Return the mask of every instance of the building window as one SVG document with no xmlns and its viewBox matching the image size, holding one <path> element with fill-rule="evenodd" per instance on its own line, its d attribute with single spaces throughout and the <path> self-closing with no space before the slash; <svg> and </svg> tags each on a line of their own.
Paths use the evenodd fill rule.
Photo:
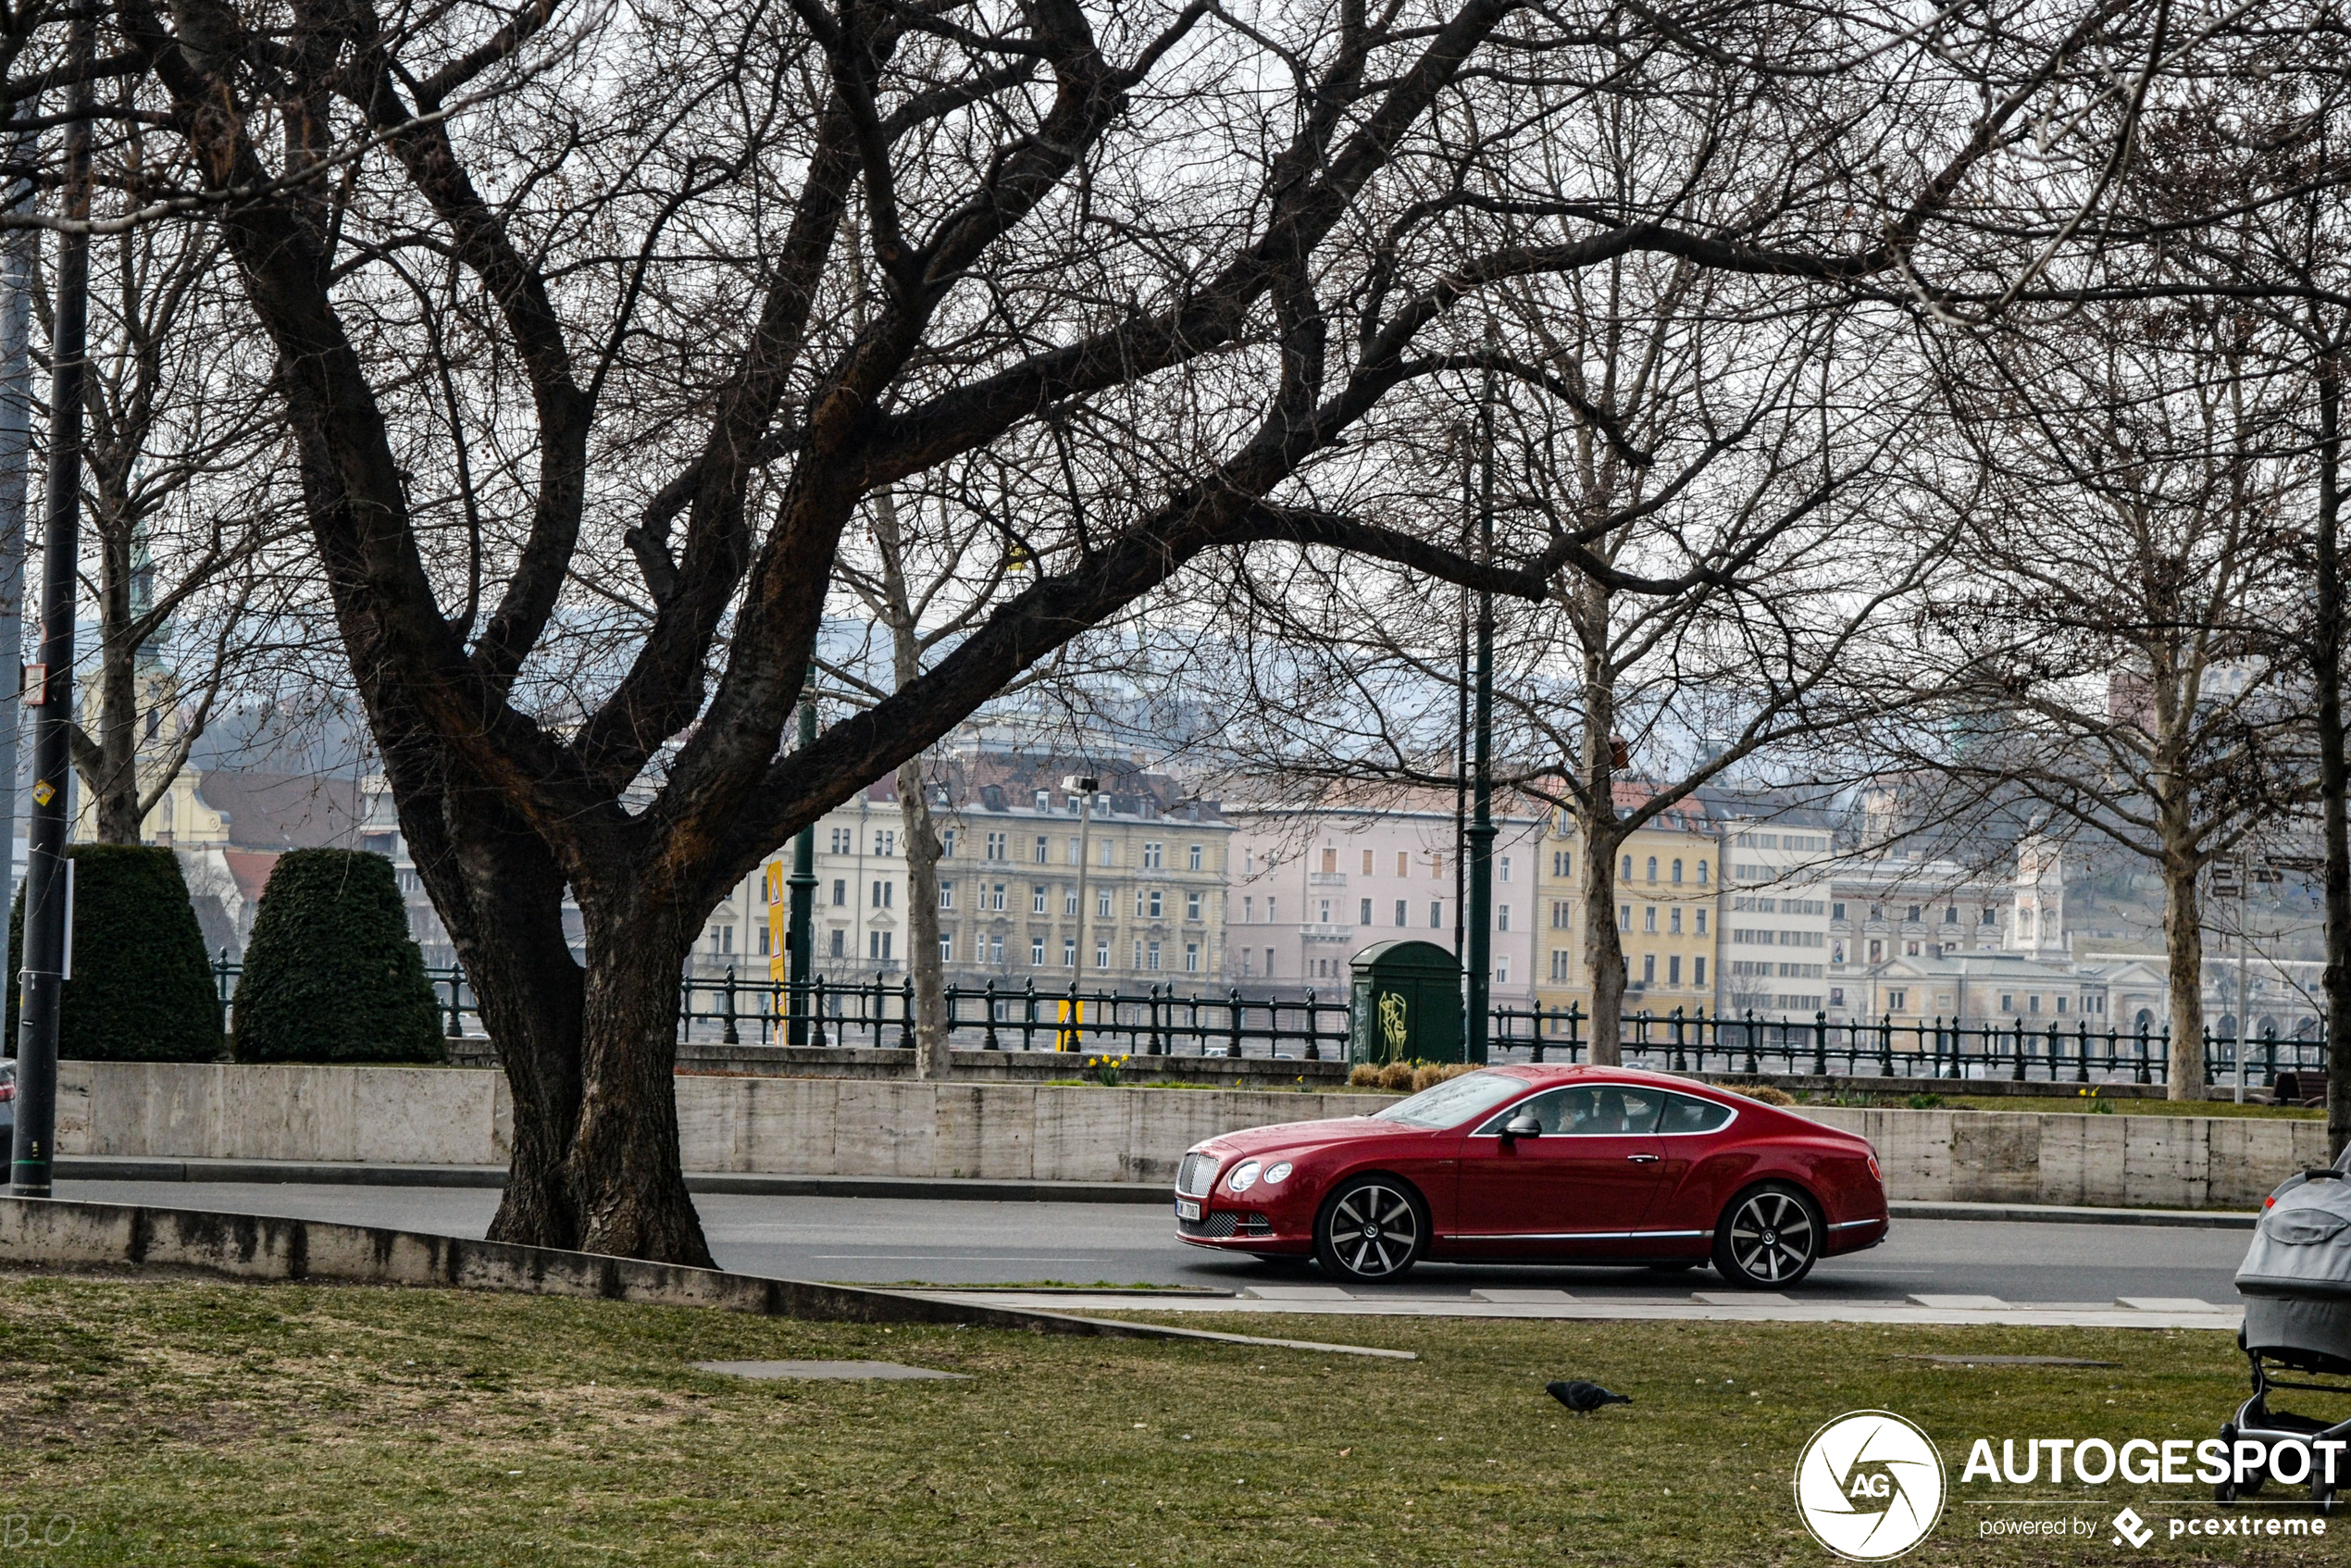
<svg viewBox="0 0 2351 1568">
<path fill-rule="evenodd" d="M 1632 927 L 1631 923 L 1631 907 L 1630 903 L 1619 905 L 1619 927 L 1621 931 L 1630 931 Z"/>
<path fill-rule="evenodd" d="M 1996 913 L 1993 907 L 1987 906 L 1981 910 L 1979 925 L 1985 927 L 1991 927 L 1996 925 Z"/>
<path fill-rule="evenodd" d="M 2041 1012 L 2041 997 L 2037 994 L 2032 994 L 2027 997 L 2027 1012 L 2036 1014 Z"/>
<path fill-rule="evenodd" d="M 1154 841 L 1147 841 L 1143 846 L 1143 869 L 1163 869 L 1163 844 Z"/>
<path fill-rule="evenodd" d="M 1161 954 L 1161 943 L 1153 941 L 1147 944 L 1148 962 L 1146 967 L 1151 971 L 1157 971 L 1162 968 Z"/>
<path fill-rule="evenodd" d="M 1432 854 L 1431 860 L 1432 871 L 1432 879 L 1443 880 L 1444 872 L 1444 854 L 1439 852 Z"/>
<path fill-rule="evenodd" d="M 1203 902 L 1203 893 L 1198 890 L 1188 891 L 1186 898 L 1186 918 L 1188 922 L 1198 922 L 1202 919 Z"/>
<path fill-rule="evenodd" d="M 1149 917 L 1155 920 L 1163 917 L 1163 893 L 1162 890 L 1152 889 L 1149 892 L 1148 902 Z"/>
<path fill-rule="evenodd" d="M 1100 918 L 1108 918 L 1113 915 L 1113 894 L 1110 889 L 1101 889 L 1097 890 L 1096 904 L 1096 915 Z M 1271 917 L 1271 901 L 1268 900 L 1268 916 Z"/>
<path fill-rule="evenodd" d="M 1511 907 L 1507 902 L 1498 905 L 1497 915 L 1497 929 L 1505 932 L 1510 930 Z"/>
<path fill-rule="evenodd" d="M 764 956 L 771 954 L 770 933 L 766 926 L 757 927 L 756 954 Z"/>
<path fill-rule="evenodd" d="M 1200 973 L 1200 947 L 1197 942 L 1185 944 L 1185 970 L 1188 973 Z"/>
<path fill-rule="evenodd" d="M 846 879 L 836 878 L 833 883 L 831 902 L 834 906 L 846 907 Z"/>
<path fill-rule="evenodd" d="M 1886 994 L 1886 1007 L 1888 1012 L 1901 1012 L 1907 1010 L 1907 993 L 1905 989 L 1890 989 Z"/>
<path fill-rule="evenodd" d="M 1103 839 L 1097 843 L 1097 865 L 1107 867 L 1115 865 L 1115 840 L 1109 839 Z"/>
<path fill-rule="evenodd" d="M 734 927 L 730 926 L 713 927 L 709 933 L 711 952 L 715 954 L 732 954 Z"/>
<path fill-rule="evenodd" d="M 1709 884 L 1709 869 L 1707 861 L 1701 859 L 1697 862 L 1696 869 L 1697 875 L 1696 879 L 1698 886 L 1705 886 Z"/>
<path fill-rule="evenodd" d="M 1880 963 L 1884 956 L 1884 942 L 1878 940 L 1871 940 L 1868 944 L 1868 963 Z"/>
<path fill-rule="evenodd" d="M 1943 922 L 1947 925 L 1956 925 L 1959 920 L 1959 913 L 1956 906 L 1947 906 L 1943 918 Z"/>
<path fill-rule="evenodd" d="M 1681 884 L 1684 880 L 1684 861 L 1677 857 L 1671 864 L 1671 881 L 1674 884 Z"/>
<path fill-rule="evenodd" d="M 2055 1000 L 2055 1009 L 2058 1014 L 2064 1014 L 2068 1012 L 2069 997 L 2062 995 L 2058 995 Z"/>
<path fill-rule="evenodd" d="M 845 956 L 845 946 L 846 929 L 835 927 L 830 932 L 829 955 L 837 958 Z"/>
<path fill-rule="evenodd" d="M 1071 837 L 1067 841 L 1065 864 L 1072 865 L 1081 865 L 1083 860 L 1083 840 L 1079 837 Z"/>
<path fill-rule="evenodd" d="M 1040 936 L 1034 936 L 1031 944 L 1031 960 L 1032 967 L 1042 967 L 1045 960 L 1045 939 Z"/>
<path fill-rule="evenodd" d="M 875 854 L 880 858 L 889 858 L 896 854 L 897 836 L 894 830 L 876 829 L 875 834 Z"/>
<path fill-rule="evenodd" d="M 1332 923 L 1331 916 L 1332 907 L 1331 901 L 1325 899 L 1318 902 L 1318 924 L 1328 925 Z"/>
<path fill-rule="evenodd" d="M 1567 851 L 1554 851 L 1552 854 L 1552 875 L 1557 878 L 1566 878 L 1572 875 L 1572 852 Z"/>
<path fill-rule="evenodd" d="M 1373 901 L 1367 897 L 1359 900 L 1359 916 L 1358 925 L 1367 927 L 1373 923 Z"/>
<path fill-rule="evenodd" d="M 1264 964 L 1263 973 L 1265 977 L 1272 977 L 1275 972 L 1275 956 L 1274 948 L 1269 947 L 1263 950 L 1264 957 Z"/>
<path fill-rule="evenodd" d="M 1511 880 L 1511 857 L 1508 855 L 1499 857 L 1499 880 L 1504 884 Z"/>
<path fill-rule="evenodd" d="M 1683 933 L 1684 913 L 1681 907 L 1675 906 L 1669 911 L 1669 933 L 1678 935 Z"/>
<path fill-rule="evenodd" d="M 1375 875 L 1375 852 L 1369 849 L 1365 849 L 1361 852 L 1361 871 L 1363 876 L 1369 877 Z"/>
<path fill-rule="evenodd" d="M 1048 864 L 1050 860 L 1050 838 L 1040 834 L 1034 839 L 1033 847 L 1033 859 L 1035 864 Z"/>
<path fill-rule="evenodd" d="M 1629 854 L 1623 856 L 1621 868 L 1620 880 L 1628 881 L 1633 880 L 1633 857 Z"/>
<path fill-rule="evenodd" d="M 1922 906 L 1916 905 L 1908 906 L 1906 923 L 1916 923 L 1921 920 L 1922 912 Z"/>
<path fill-rule="evenodd" d="M 1677 987 L 1682 983 L 1683 958 L 1677 954 L 1668 958 L 1668 985 Z"/>
<path fill-rule="evenodd" d="M 1572 904 L 1570 901 L 1555 900 L 1550 902 L 1550 927 L 1556 929 L 1566 929 L 1570 927 Z"/>
<path fill-rule="evenodd" d="M 877 908 L 894 907 L 894 881 L 877 880 L 871 884 L 869 895 L 871 906 Z"/>
<path fill-rule="evenodd" d="M 989 897 L 989 907 L 991 912 L 1001 913 L 1006 910 L 1007 884 L 996 883 L 990 888 Z"/>
<path fill-rule="evenodd" d="M 853 840 L 853 830 L 846 828 L 834 828 L 830 835 L 830 852 L 839 855 L 852 853 Z"/>
<path fill-rule="evenodd" d="M 1659 861 L 1657 856 L 1648 856 L 1646 863 L 1646 880 L 1650 883 L 1657 883 L 1659 875 Z"/>
<path fill-rule="evenodd" d="M 1195 872 L 1204 870 L 1204 845 L 1196 843 L 1188 846 L 1188 868 Z"/>
<path fill-rule="evenodd" d="M 1549 978 L 1555 982 L 1561 982 L 1570 978 L 1570 954 L 1568 950 L 1551 950 Z"/>
<path fill-rule="evenodd" d="M 987 835 L 985 858 L 990 861 L 1001 861 L 1007 857 L 1007 836 L 1001 832 L 990 832 Z"/>
<path fill-rule="evenodd" d="M 996 966 L 1001 968 L 1003 963 L 1003 937 L 1000 934 L 991 936 L 989 942 L 989 953 L 988 962 Z"/>
<path fill-rule="evenodd" d="M 1075 887 L 1064 887 L 1064 913 L 1065 917 L 1076 917 L 1080 913 L 1078 893 Z"/>
<path fill-rule="evenodd" d="M 939 939 L 939 957 L 942 964 L 951 964 L 953 961 L 953 939 L 952 934 L 942 933 Z"/>
<path fill-rule="evenodd" d="M 1239 974 L 1245 977 L 1253 977 L 1253 950 L 1246 947 L 1239 950 L 1240 966 Z"/>
<path fill-rule="evenodd" d="M 1442 928 L 1442 901 L 1431 901 L 1430 907 L 1429 927 L 1433 929 Z"/>
<path fill-rule="evenodd" d="M 1076 969 L 1077 962 L 1077 943 L 1074 938 L 1064 938 L 1063 944 L 1063 967 Z"/>
<path fill-rule="evenodd" d="M 1253 896 L 1245 896 L 1243 902 L 1243 924 L 1255 923 L 1255 913 L 1254 909 L 1255 902 Z"/>
<path fill-rule="evenodd" d="M 1708 960 L 1703 956 L 1698 956 L 1693 961 L 1693 986 L 1698 988 L 1702 988 L 1707 984 L 1706 975 Z"/>
<path fill-rule="evenodd" d="M 869 960 L 889 962 L 892 955 L 891 950 L 894 932 L 877 930 L 869 932 Z"/>
<path fill-rule="evenodd" d="M 1036 915 L 1044 915 L 1048 913 L 1049 889 L 1042 885 L 1034 885 L 1032 889 L 1032 913 Z"/>
<path fill-rule="evenodd" d="M 1922 952 L 1922 942 L 1915 940 L 1909 940 L 1905 942 L 1905 956 L 1920 956 Z"/>
<path fill-rule="evenodd" d="M 1843 922 L 1847 920 L 1846 906 L 1842 902 L 1832 904 L 1832 920 L 1838 922 Z"/>
<path fill-rule="evenodd" d="M 1654 983 L 1656 978 L 1656 954 L 1652 953 L 1643 954 L 1642 982 L 1645 986 Z"/>
<path fill-rule="evenodd" d="M 1324 875 L 1337 875 L 1337 850 L 1334 847 L 1325 847 L 1321 852 L 1321 870 Z"/>
<path fill-rule="evenodd" d="M 943 831 L 940 836 L 942 858 L 953 858 L 957 852 L 958 831 L 952 828 Z"/>
<path fill-rule="evenodd" d="M 1643 932 L 1650 934 L 1657 932 L 1657 908 L 1654 904 L 1643 906 Z"/>
<path fill-rule="evenodd" d="M 1510 982 L 1510 956 L 1505 954 L 1496 956 L 1495 963 L 1495 978 L 1498 985 L 1508 986 Z"/>
<path fill-rule="evenodd" d="M 1399 899 L 1395 902 L 1394 912 L 1394 925 L 1400 929 L 1408 924 L 1407 900 Z"/>
<path fill-rule="evenodd" d="M 1409 877 L 1409 852 L 1397 852 L 1396 856 L 1396 876 L 1399 880 Z"/>
<path fill-rule="evenodd" d="M 1097 971 L 1106 971 L 1109 966 L 1110 952 L 1109 944 L 1106 940 L 1098 940 L 1095 955 Z"/>
<path fill-rule="evenodd" d="M 944 911 L 952 911 L 955 907 L 955 884 L 952 879 L 939 882 L 939 907 Z"/>
</svg>

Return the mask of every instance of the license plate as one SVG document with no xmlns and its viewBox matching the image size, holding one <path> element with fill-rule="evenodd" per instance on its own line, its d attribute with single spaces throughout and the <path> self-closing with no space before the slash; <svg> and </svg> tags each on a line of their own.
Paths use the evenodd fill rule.
<svg viewBox="0 0 2351 1568">
<path fill-rule="evenodd" d="M 1178 1199 L 1176 1204 L 1176 1212 L 1180 1220 L 1197 1222 L 1201 1216 L 1201 1207 L 1199 1202 L 1188 1200 Z"/>
</svg>

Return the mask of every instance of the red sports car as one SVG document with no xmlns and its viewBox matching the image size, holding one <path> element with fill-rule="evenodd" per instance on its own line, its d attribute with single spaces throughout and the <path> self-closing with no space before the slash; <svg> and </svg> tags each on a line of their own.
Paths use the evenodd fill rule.
<svg viewBox="0 0 2351 1568">
<path fill-rule="evenodd" d="M 1778 1289 L 1802 1279 L 1821 1258 L 1872 1247 L 1888 1235 L 1888 1207 L 1873 1150 L 1865 1139 L 1691 1079 L 1618 1068 L 1507 1065 L 1464 1074 L 1367 1115 L 1251 1128 L 1205 1140 L 1184 1156 L 1176 1186 L 1179 1237 L 1191 1244 L 1263 1256 L 1314 1256 L 1327 1274 L 1350 1282 L 1395 1279 L 1419 1261 L 1640 1264 L 1683 1270 L 1710 1260 L 1732 1286 Z"/>
</svg>

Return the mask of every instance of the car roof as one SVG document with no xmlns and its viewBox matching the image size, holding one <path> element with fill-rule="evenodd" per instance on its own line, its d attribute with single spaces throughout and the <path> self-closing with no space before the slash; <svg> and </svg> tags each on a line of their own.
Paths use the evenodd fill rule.
<svg viewBox="0 0 2351 1568">
<path fill-rule="evenodd" d="M 1751 1099 L 1693 1077 L 1632 1067 L 1528 1063 L 1499 1064 L 1486 1070 L 1549 1087 L 1585 1083 L 1636 1083 L 1721 1099 L 1736 1106 L 1753 1102 Z"/>
</svg>

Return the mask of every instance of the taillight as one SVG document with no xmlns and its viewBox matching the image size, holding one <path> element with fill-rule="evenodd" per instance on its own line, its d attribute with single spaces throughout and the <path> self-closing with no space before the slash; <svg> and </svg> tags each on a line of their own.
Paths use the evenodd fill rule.
<svg viewBox="0 0 2351 1568">
<path fill-rule="evenodd" d="M 1883 1179 L 1878 1164 L 1873 1153 L 1867 1156 L 1867 1164 L 1869 1171 L 1873 1180 L 1882 1183 Z"/>
<path fill-rule="evenodd" d="M 16 1087 L 13 1082 L 0 1083 L 0 1104 L 13 1101 Z"/>
</svg>

